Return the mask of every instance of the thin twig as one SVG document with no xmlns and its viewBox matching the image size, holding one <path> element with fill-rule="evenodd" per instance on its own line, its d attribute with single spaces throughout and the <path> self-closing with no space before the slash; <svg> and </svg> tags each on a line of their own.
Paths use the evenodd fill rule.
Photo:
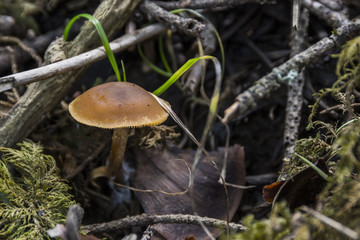
<svg viewBox="0 0 360 240">
<path fill-rule="evenodd" d="M 3 77 L 0 78 L 0 93 L 15 87 L 24 85 L 42 80 L 78 69 L 92 64 L 105 58 L 106 54 L 103 46 L 64 60 L 57 62 L 38 68 Z M 116 53 L 128 48 L 129 46 L 133 46 L 166 30 L 165 26 L 161 24 L 154 24 L 138 30 L 133 33 L 125 35 L 111 42 L 110 46 L 114 53 Z"/>
<path fill-rule="evenodd" d="M 69 180 L 73 178 L 85 168 L 87 167 L 89 163 L 93 161 L 102 151 L 104 148 L 104 147 L 108 145 L 110 141 L 105 141 L 101 143 L 93 153 L 89 156 L 88 156 L 86 160 L 81 163 L 78 167 L 65 177 L 65 179 Z"/>
<path fill-rule="evenodd" d="M 335 33 L 328 37 L 321 40 L 304 51 L 296 55 L 275 69 L 270 73 L 258 80 L 256 84 L 237 96 L 235 102 L 230 107 L 225 110 L 225 114 L 224 121 L 226 122 L 237 118 L 241 118 L 244 113 L 252 106 L 256 105 L 259 100 L 264 98 L 269 95 L 273 91 L 279 88 L 280 84 L 287 82 L 283 80 L 288 80 L 294 77 L 289 75 L 289 73 L 299 72 L 304 66 L 315 62 L 321 58 L 326 52 L 335 47 L 339 47 L 348 40 L 360 34 L 360 18 L 357 18 L 349 23 L 335 30 Z"/>
<path fill-rule="evenodd" d="M 237 30 L 237 33 L 240 38 L 254 53 L 256 55 L 260 58 L 260 60 L 265 66 L 268 70 L 270 70 L 274 67 L 272 62 L 271 61 L 261 49 L 241 30 Z"/>
<path fill-rule="evenodd" d="M 18 38 L 10 36 L 0 36 L 0 42 L 14 43 L 18 45 L 21 49 L 29 54 L 36 62 L 38 66 L 41 66 L 43 62 L 43 60 L 33 48 L 29 47 L 26 45 Z"/>
<path fill-rule="evenodd" d="M 38 36 L 34 38 L 26 38 L 21 40 L 24 44 L 30 48 L 35 50 L 38 55 L 43 56 L 46 49 L 53 40 L 57 37 L 61 36 L 64 28 L 58 28 Z M 0 75 L 2 76 L 8 72 L 11 67 L 11 63 L 10 58 L 13 57 L 17 64 L 21 65 L 32 59 L 31 54 L 23 54 L 23 50 L 19 47 L 14 49 L 14 54 L 4 51 L 0 53 Z M 16 73 L 15 71 L 11 73 Z M 3 27 L 1 24 L 0 22 L 1 27 Z"/>
<path fill-rule="evenodd" d="M 325 114 L 334 110 L 344 111 L 343 110 L 343 104 L 339 104 L 331 107 L 327 107 L 326 109 L 320 111 L 319 114 L 322 115 L 320 114 Z M 359 107 L 360 105 L 360 103 L 354 103 L 349 106 L 353 107 Z"/>
<path fill-rule="evenodd" d="M 191 215 L 176 214 L 156 215 L 149 215 L 144 214 L 136 216 L 128 217 L 122 219 L 116 220 L 109 222 L 84 226 L 81 227 L 81 231 L 87 234 L 98 234 L 104 232 L 117 231 L 115 230 L 137 226 L 144 226 L 156 224 L 160 223 L 171 224 L 193 224 L 197 225 L 201 222 L 209 227 L 214 227 L 222 229 L 226 229 L 227 225 L 226 221 L 213 218 L 206 217 L 202 217 Z M 240 231 L 245 231 L 246 227 L 240 224 L 230 223 L 229 226 L 231 231 L 239 232 Z"/>
<path fill-rule="evenodd" d="M 301 5 L 301 0 L 293 0 L 293 4 L 292 21 L 292 27 L 296 30 L 300 29 L 299 28 L 300 9 Z"/>
</svg>

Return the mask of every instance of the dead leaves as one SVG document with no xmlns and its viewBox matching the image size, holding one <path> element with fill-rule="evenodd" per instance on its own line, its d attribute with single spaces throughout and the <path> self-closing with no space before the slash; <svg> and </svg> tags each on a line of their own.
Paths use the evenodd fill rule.
<svg viewBox="0 0 360 240">
<path fill-rule="evenodd" d="M 146 213 L 159 215 L 164 214 L 194 214 L 194 210 L 200 216 L 204 216 L 222 219 L 226 219 L 226 200 L 223 185 L 218 182 L 219 176 L 217 172 L 212 165 L 206 158 L 202 158 L 199 163 L 195 172 L 195 179 L 193 189 L 193 197 L 190 192 L 182 195 L 176 196 L 167 195 L 155 192 L 151 193 L 147 193 L 137 192 L 135 193 Z M 180 192 L 184 191 L 188 188 L 189 176 L 189 172 L 187 167 L 180 159 L 185 160 L 188 165 L 192 164 L 195 152 L 176 149 L 168 150 L 166 149 L 162 152 L 151 150 L 135 150 L 135 156 L 137 163 L 137 170 L 133 182 L 133 186 L 140 189 L 156 189 L 168 192 Z M 159 239 L 160 236 L 166 239 L 183 239 L 188 236 L 192 235 L 197 239 L 206 239 L 207 236 L 201 227 L 197 225 L 177 224 L 158 224 L 153 226 L 156 233 L 151 239 Z M 228 159 L 227 182 L 238 185 L 244 185 L 245 179 L 244 152 L 242 146 L 236 145 L 228 149 Z M 230 217 L 233 216 L 239 205 L 243 193 L 243 189 L 229 188 L 230 212 Z M 219 148 L 219 150 L 211 154 L 220 169 L 224 153 L 224 148 Z M 219 231 L 216 229 L 210 229 L 213 235 L 218 235 Z M 192 206 L 191 198 L 195 204 L 195 210 Z"/>
</svg>

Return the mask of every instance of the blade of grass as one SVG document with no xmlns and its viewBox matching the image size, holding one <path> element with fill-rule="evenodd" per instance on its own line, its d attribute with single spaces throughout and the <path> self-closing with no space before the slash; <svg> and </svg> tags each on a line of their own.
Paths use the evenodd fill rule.
<svg viewBox="0 0 360 240">
<path fill-rule="evenodd" d="M 223 184 L 225 192 L 227 204 L 226 203 L 227 215 L 227 232 L 229 235 L 229 229 L 228 225 L 230 220 L 229 215 L 229 201 L 227 189 L 225 179 L 222 174 L 222 173 L 213 160 L 210 155 L 206 150 L 204 146 L 209 131 L 212 125 L 213 120 L 216 115 L 220 92 L 222 75 L 221 74 L 221 66 L 219 62 L 215 57 L 209 56 L 203 56 L 195 58 L 189 60 L 164 83 L 163 85 L 153 92 L 154 97 L 159 103 L 179 125 L 193 141 L 193 142 L 197 144 L 198 148 L 195 155 L 194 160 L 191 171 L 192 173 L 190 180 L 191 187 L 193 186 L 196 167 L 200 159 L 200 156 L 202 152 L 205 154 L 218 172 L 220 177 L 219 181 Z M 170 107 L 163 103 L 162 103 L 160 99 L 155 96 L 162 93 L 178 79 L 185 72 L 199 60 L 205 60 L 208 59 L 212 60 L 214 64 L 216 74 L 216 78 L 214 90 L 210 102 L 209 111 L 206 123 L 200 143 L 197 140 L 176 115 L 171 109 Z M 193 201 L 192 203 L 195 215 L 196 213 L 196 208 Z M 193 197 L 193 188 L 190 188 L 190 193 Z M 207 228 L 200 222 L 201 225 L 206 232 Z M 209 237 L 211 236 L 210 232 L 207 232 Z"/>
<path fill-rule="evenodd" d="M 166 82 L 153 92 L 154 95 L 158 96 L 164 92 L 165 91 L 181 77 L 193 64 L 202 59 L 213 59 L 214 57 L 205 55 L 207 56 L 202 56 L 197 58 L 193 58 L 189 60 L 170 77 Z"/>
<path fill-rule="evenodd" d="M 310 161 L 304 157 L 296 153 L 293 153 L 297 156 L 302 160 L 305 162 L 319 174 L 324 180 L 329 181 L 329 176 L 320 169 L 314 164 Z"/>
<path fill-rule="evenodd" d="M 123 60 L 121 60 L 121 64 L 123 73 L 124 82 L 128 81 L 127 80 L 126 77 L 126 73 L 124 64 Z"/>
<path fill-rule="evenodd" d="M 141 48 L 140 44 L 138 44 L 137 47 L 138 52 L 143 61 L 152 69 L 159 74 L 164 76 L 169 77 L 171 76 L 171 73 L 169 72 L 167 72 L 158 67 L 151 62 L 144 54 Z"/>
<path fill-rule="evenodd" d="M 335 131 L 335 134 L 339 133 L 341 130 L 341 129 L 354 122 L 360 119 L 354 118 L 356 119 L 352 119 L 345 123 L 341 126 Z"/>
<path fill-rule="evenodd" d="M 81 17 L 87 19 L 91 21 L 95 27 L 99 35 L 111 65 L 112 66 L 118 81 L 122 81 L 120 76 L 118 67 L 113 53 L 110 47 L 108 39 L 100 23 L 96 18 L 91 15 L 86 13 L 81 13 L 83 14 L 79 14 L 72 18 L 66 26 L 64 32 L 64 38 L 63 36 L 64 41 L 67 41 L 70 29 L 74 22 Z"/>
<path fill-rule="evenodd" d="M 166 59 L 165 54 L 163 48 L 163 38 L 161 34 L 159 37 L 159 42 L 158 40 L 159 46 L 159 48 L 160 56 L 164 65 L 165 69 L 171 74 L 173 73 Z"/>
<path fill-rule="evenodd" d="M 226 199 L 226 220 L 227 224 L 226 231 L 229 235 L 229 231 L 230 227 L 229 228 L 230 221 L 229 208 L 230 204 L 229 199 L 228 189 L 227 189 L 225 180 L 222 175 L 220 170 L 217 165 L 214 161 L 210 154 L 185 125 L 181 120 L 166 102 L 158 97 L 154 94 L 152 94 L 155 99 L 172 118 L 184 131 L 192 140 L 205 155 L 210 162 L 218 173 L 220 177 L 221 182 L 223 185 L 225 193 Z M 189 182 L 190 194 L 193 194 L 193 189 L 195 169 L 194 165 L 196 165 L 194 160 L 194 162 L 191 171 L 190 180 Z M 205 225 L 204 226 L 202 222 L 199 222 L 210 238 L 212 239 L 211 234 L 207 229 Z M 195 206 L 193 200 L 191 202 L 193 209 L 195 209 Z M 217 62 L 217 58 L 212 57 L 212 59 L 216 59 Z M 194 214 L 197 215 L 196 211 Z"/>
</svg>

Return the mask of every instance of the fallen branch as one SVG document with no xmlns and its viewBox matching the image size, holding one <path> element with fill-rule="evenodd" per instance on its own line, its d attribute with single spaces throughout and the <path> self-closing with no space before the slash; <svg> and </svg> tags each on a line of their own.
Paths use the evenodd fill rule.
<svg viewBox="0 0 360 240">
<path fill-rule="evenodd" d="M 14 74 L 0 78 L 0 92 L 2 92 L 10 89 L 16 87 L 39 81 L 75 70 L 92 64 L 107 57 L 103 46 L 97 48 L 70 58 L 34 69 Z M 162 32 L 167 28 L 161 24 L 154 24 L 138 30 L 130 34 L 125 35 L 111 42 L 110 46 L 114 53 L 119 52 L 137 44 Z"/>
<path fill-rule="evenodd" d="M 223 121 L 227 122 L 241 117 L 250 107 L 255 106 L 258 101 L 269 95 L 273 91 L 279 88 L 280 84 L 284 83 L 288 80 L 295 77 L 288 73 L 300 72 L 304 66 L 315 62 L 331 49 L 335 47 L 339 47 L 349 40 L 356 36 L 360 35 L 360 18 L 357 18 L 352 21 L 339 28 L 334 31 L 335 33 L 328 37 L 321 40 L 304 51 L 296 55 L 281 65 L 265 76 L 258 80 L 256 84 L 237 96 L 234 103 L 230 107 L 225 110 L 225 115 Z"/>
<path fill-rule="evenodd" d="M 191 215 L 176 214 L 156 215 L 149 215 L 143 214 L 137 216 L 127 217 L 122 219 L 116 220 L 109 222 L 84 226 L 81 227 L 81 231 L 87 234 L 99 234 L 99 233 L 115 231 L 119 229 L 128 228 L 136 226 L 146 226 L 160 223 L 167 224 L 194 224 L 198 225 L 200 221 L 205 225 L 209 227 L 214 227 L 222 229 L 226 229 L 227 223 L 226 221 L 213 218 L 206 217 L 202 217 Z M 238 232 L 246 230 L 246 227 L 240 224 L 230 223 L 229 226 L 231 231 Z"/>
</svg>

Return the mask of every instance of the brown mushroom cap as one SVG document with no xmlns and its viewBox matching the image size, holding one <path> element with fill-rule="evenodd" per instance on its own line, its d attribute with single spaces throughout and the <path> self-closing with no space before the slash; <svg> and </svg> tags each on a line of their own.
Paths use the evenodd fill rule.
<svg viewBox="0 0 360 240">
<path fill-rule="evenodd" d="M 125 127 L 138 127 L 152 125 L 157 125 L 167 120 L 168 114 L 159 104 L 151 94 L 142 88 L 132 83 L 124 82 L 111 82 L 105 84 L 99 85 L 88 90 L 71 102 L 69 106 L 69 111 L 73 118 L 79 122 L 87 125 L 111 129 Z"/>
</svg>

